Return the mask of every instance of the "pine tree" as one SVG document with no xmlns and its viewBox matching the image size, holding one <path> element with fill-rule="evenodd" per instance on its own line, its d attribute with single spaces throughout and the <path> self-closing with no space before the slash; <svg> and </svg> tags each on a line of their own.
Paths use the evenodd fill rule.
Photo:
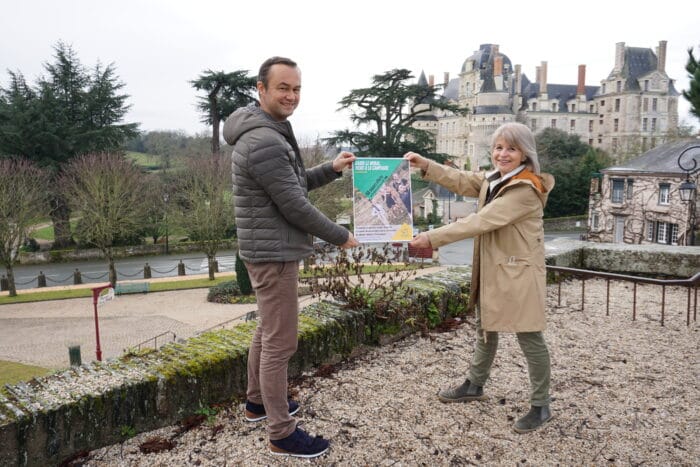
<svg viewBox="0 0 700 467">
<path fill-rule="evenodd" d="M 694 57 L 692 48 L 688 50 L 689 58 L 686 67 L 686 69 L 689 74 L 689 88 L 687 91 L 683 90 L 683 96 L 691 103 L 691 113 L 700 119 L 700 64 Z"/>
</svg>

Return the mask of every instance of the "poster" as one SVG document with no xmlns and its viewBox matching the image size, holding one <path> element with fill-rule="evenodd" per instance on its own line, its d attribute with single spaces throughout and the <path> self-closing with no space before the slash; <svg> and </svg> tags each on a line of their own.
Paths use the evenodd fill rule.
<svg viewBox="0 0 700 467">
<path fill-rule="evenodd" d="M 359 242 L 386 242 L 409 241 L 413 238 L 412 202 L 409 161 L 399 158 L 370 158 L 360 157 L 353 162 L 354 235 Z"/>
</svg>

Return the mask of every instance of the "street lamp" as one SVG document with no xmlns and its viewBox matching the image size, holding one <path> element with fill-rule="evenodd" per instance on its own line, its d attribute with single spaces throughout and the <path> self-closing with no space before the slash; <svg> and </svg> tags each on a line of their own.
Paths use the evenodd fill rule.
<svg viewBox="0 0 700 467">
<path fill-rule="evenodd" d="M 697 159 L 698 155 L 699 145 L 689 146 L 689 147 L 682 151 L 678 158 L 678 165 L 686 174 L 686 180 L 680 184 L 679 189 L 680 198 L 683 203 L 689 203 L 689 216 L 688 220 L 690 228 L 690 245 L 694 245 L 695 235 L 695 221 L 696 207 L 695 203 L 697 188 L 695 183 L 689 177 L 700 170 Z M 687 167 L 682 162 L 683 157 L 692 150 L 697 150 L 692 154 Z"/>
</svg>

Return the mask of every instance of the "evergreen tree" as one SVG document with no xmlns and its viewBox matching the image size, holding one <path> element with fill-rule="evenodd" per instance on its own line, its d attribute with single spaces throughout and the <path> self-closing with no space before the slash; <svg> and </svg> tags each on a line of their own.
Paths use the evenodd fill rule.
<svg viewBox="0 0 700 467">
<path fill-rule="evenodd" d="M 242 295 L 250 295 L 253 290 L 248 271 L 243 261 L 239 255 L 239 251 L 237 251 L 236 254 L 235 262 L 236 280 Z"/>
<path fill-rule="evenodd" d="M 229 73 L 223 71 L 215 72 L 211 70 L 207 70 L 195 80 L 191 81 L 192 86 L 197 90 L 202 90 L 206 92 L 205 96 L 199 98 L 198 108 L 203 114 L 203 122 L 212 126 L 212 154 L 218 154 L 220 147 L 220 122 L 238 108 L 243 107 L 255 101 L 254 93 L 256 89 L 257 78 L 247 76 L 248 70 L 240 70 Z"/>
<path fill-rule="evenodd" d="M 538 157 L 543 172 L 549 173 L 555 177 L 555 187 L 549 195 L 547 204 L 544 211 L 544 217 L 560 217 L 586 214 L 588 207 L 591 176 L 603 168 L 609 166 L 611 161 L 604 153 L 582 142 L 577 135 L 570 135 L 560 130 L 548 128 L 536 135 L 536 142 Z"/>
<path fill-rule="evenodd" d="M 137 134 L 137 124 L 121 123 L 129 107 L 126 103 L 127 95 L 119 93 L 125 85 L 118 80 L 113 65 L 103 66 L 98 63 L 90 72 L 82 66 L 74 50 L 60 41 L 54 48 L 54 62 L 45 64 L 46 76 L 40 78 L 33 88 L 28 85 L 21 73 L 10 73 L 10 86 L 6 89 L 0 88 L 0 155 L 21 155 L 51 170 L 54 180 L 64 165 L 75 157 L 84 154 L 119 150 L 125 140 Z M 56 238 L 55 247 L 64 247 L 72 242 L 69 224 L 70 211 L 66 202 L 52 184 L 49 188 L 51 192 L 51 214 Z"/>
<path fill-rule="evenodd" d="M 407 84 L 406 82 L 414 78 L 408 69 L 395 69 L 373 77 L 371 87 L 353 90 L 339 102 L 340 109 L 351 110 L 351 120 L 359 127 L 368 127 L 369 131 L 354 131 L 348 130 L 336 131 L 332 137 L 325 139 L 328 144 L 340 146 L 347 143 L 357 148 L 356 153 L 361 156 L 400 156 L 409 151 L 415 151 L 433 159 L 443 161 L 449 157 L 444 154 L 436 154 L 433 134 L 428 131 L 414 128 L 414 123 L 424 116 L 432 115 L 432 111 L 439 109 L 462 115 L 466 114 L 467 109 L 440 99 L 436 94 L 440 86 L 423 84 Z"/>
<path fill-rule="evenodd" d="M 689 74 L 689 89 L 683 91 L 683 96 L 691 103 L 691 113 L 700 119 L 700 65 L 693 55 L 693 51 L 692 48 L 688 50 L 689 58 L 685 68 Z"/>
</svg>

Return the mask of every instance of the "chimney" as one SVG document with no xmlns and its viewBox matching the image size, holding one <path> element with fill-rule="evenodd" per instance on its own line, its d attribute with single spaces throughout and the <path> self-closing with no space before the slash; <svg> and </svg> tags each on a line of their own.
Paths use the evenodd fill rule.
<svg viewBox="0 0 700 467">
<path fill-rule="evenodd" d="M 579 65 L 578 68 L 578 81 L 576 94 L 580 96 L 585 94 L 585 81 L 586 65 Z"/>
<path fill-rule="evenodd" d="M 516 94 L 520 94 L 521 92 L 521 66 L 520 64 L 516 64 L 514 68 L 514 93 Z"/>
<path fill-rule="evenodd" d="M 667 45 L 667 41 L 664 40 L 659 42 L 659 45 L 657 51 L 657 70 L 660 72 L 665 73 L 666 51 Z"/>
<path fill-rule="evenodd" d="M 540 72 L 540 77 L 539 81 L 540 87 L 540 91 L 539 89 L 540 94 L 547 94 L 547 62 L 542 60 L 540 68 L 539 66 Z"/>
<path fill-rule="evenodd" d="M 623 42 L 616 43 L 615 58 L 615 63 L 614 72 L 621 72 L 624 66 L 625 43 Z"/>
<path fill-rule="evenodd" d="M 493 74 L 495 76 L 501 76 L 503 73 L 503 57 L 500 55 L 498 55 L 494 57 Z"/>
<path fill-rule="evenodd" d="M 448 88 L 447 87 L 449 83 L 449 72 L 444 72 L 444 88 Z"/>
<path fill-rule="evenodd" d="M 429 81 L 428 83 L 431 88 L 434 86 L 434 76 L 435 75 L 431 74 L 429 76 Z"/>
</svg>

